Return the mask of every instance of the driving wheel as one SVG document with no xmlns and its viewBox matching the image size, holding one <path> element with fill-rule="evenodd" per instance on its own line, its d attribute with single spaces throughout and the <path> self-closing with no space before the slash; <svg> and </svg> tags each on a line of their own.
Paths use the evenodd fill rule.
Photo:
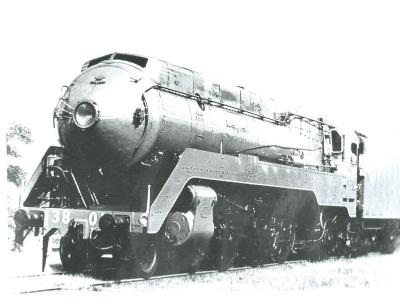
<svg viewBox="0 0 400 306">
<path fill-rule="evenodd" d="M 276 217 L 272 217 L 268 227 L 267 247 L 270 258 L 275 262 L 282 263 L 286 260 L 291 253 L 293 249 L 295 241 L 295 229 L 293 224 L 285 222 L 285 220 Z"/>
</svg>

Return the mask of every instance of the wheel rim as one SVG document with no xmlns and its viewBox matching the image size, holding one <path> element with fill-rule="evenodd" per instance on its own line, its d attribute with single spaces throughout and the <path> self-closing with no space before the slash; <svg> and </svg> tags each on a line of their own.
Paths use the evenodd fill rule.
<svg viewBox="0 0 400 306">
<path fill-rule="evenodd" d="M 152 241 L 148 246 L 143 249 L 140 253 L 139 263 L 141 271 L 146 274 L 147 274 L 151 273 L 157 264 L 158 257 L 156 244 Z"/>
<path fill-rule="evenodd" d="M 134 253 L 135 261 L 135 269 L 137 274 L 141 277 L 148 278 L 152 276 L 156 271 L 158 267 L 159 261 L 159 242 L 157 237 L 152 237 L 149 235 L 147 235 L 137 242 L 136 249 Z"/>
<path fill-rule="evenodd" d="M 65 237 L 61 239 L 60 244 L 60 257 L 64 267 L 68 269 L 71 265 L 72 259 L 73 261 L 72 246 L 71 241 L 66 237 Z"/>
</svg>

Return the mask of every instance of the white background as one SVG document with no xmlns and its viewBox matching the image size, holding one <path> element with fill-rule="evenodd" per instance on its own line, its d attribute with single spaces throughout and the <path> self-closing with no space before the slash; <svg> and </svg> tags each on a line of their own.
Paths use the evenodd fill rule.
<svg viewBox="0 0 400 306">
<path fill-rule="evenodd" d="M 52 113 L 58 99 L 62 85 L 68 85 L 79 73 L 82 64 L 89 59 L 116 51 L 153 56 L 197 71 L 235 85 L 241 85 L 307 115 L 325 118 L 334 123 L 345 123 L 366 134 L 378 134 L 389 150 L 397 150 L 399 141 L 394 132 L 398 131 L 400 91 L 400 6 L 394 1 L 183 1 L 36 1 L 3 2 L 0 15 L 1 49 L 1 120 L 4 128 L 6 121 L 19 121 L 32 128 L 34 143 L 30 148 L 32 170 L 49 144 L 56 144 L 56 136 L 52 129 Z M 387 152 L 382 150 L 383 159 Z"/>
</svg>

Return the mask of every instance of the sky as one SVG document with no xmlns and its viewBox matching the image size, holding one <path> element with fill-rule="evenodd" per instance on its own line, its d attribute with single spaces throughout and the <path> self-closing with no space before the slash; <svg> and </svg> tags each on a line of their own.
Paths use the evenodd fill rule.
<svg viewBox="0 0 400 306">
<path fill-rule="evenodd" d="M 393 1 L 193 1 L 20 1 L 16 0 L 2 5 L 1 13 L 2 67 L 0 94 L 6 121 L 22 122 L 32 129 L 34 143 L 29 149 L 33 167 L 50 144 L 57 144 L 57 136 L 52 127 L 52 114 L 63 85 L 67 85 L 79 74 L 82 64 L 87 60 L 115 51 L 153 56 L 203 73 L 210 78 L 245 87 L 275 101 L 278 106 L 313 117 L 323 117 L 337 125 L 343 124 L 367 134 L 378 134 L 381 141 L 394 143 L 398 128 L 400 69 L 400 5 Z"/>
</svg>

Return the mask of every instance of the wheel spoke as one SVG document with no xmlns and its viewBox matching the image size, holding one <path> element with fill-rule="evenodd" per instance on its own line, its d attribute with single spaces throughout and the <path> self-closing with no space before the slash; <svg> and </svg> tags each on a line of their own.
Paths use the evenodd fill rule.
<svg viewBox="0 0 400 306">
<path fill-rule="evenodd" d="M 260 245 L 262 249 L 262 253 L 265 254 L 275 262 L 281 262 L 285 261 L 290 254 L 294 246 L 295 238 L 294 226 L 277 217 L 271 217 L 267 223 L 260 228 L 259 235 Z"/>
</svg>

